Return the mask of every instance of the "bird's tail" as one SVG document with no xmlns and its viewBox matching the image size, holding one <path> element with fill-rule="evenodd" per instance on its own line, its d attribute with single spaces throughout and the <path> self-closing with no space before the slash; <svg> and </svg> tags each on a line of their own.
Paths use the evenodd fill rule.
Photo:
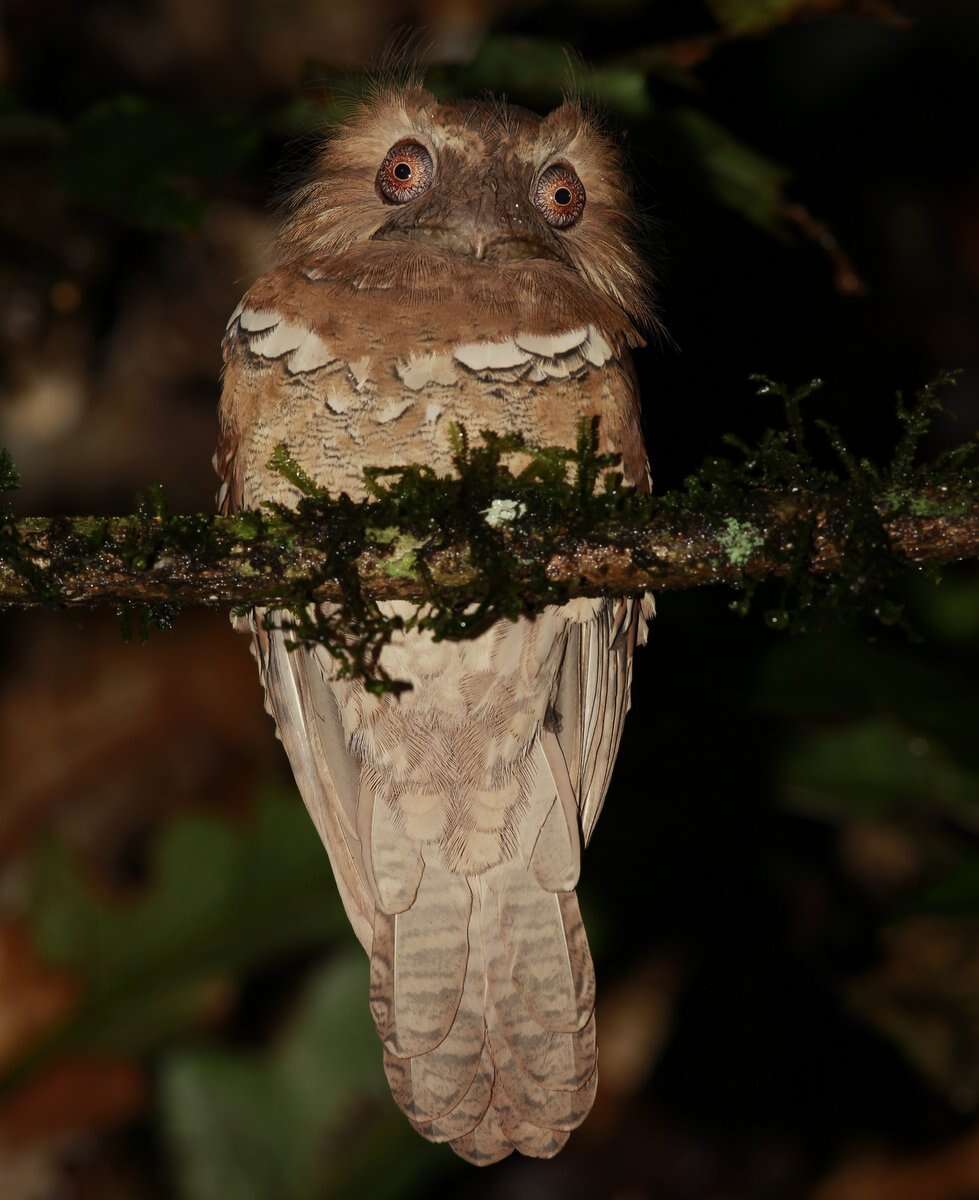
<svg viewBox="0 0 979 1200">
<path fill-rule="evenodd" d="M 596 1090 L 595 975 L 576 896 L 581 846 L 575 797 L 558 749 L 539 741 L 526 760 L 529 783 L 519 805 L 513 805 L 510 788 L 469 799 L 475 827 L 511 854 L 482 869 L 454 853 L 450 867 L 442 840 L 420 840 L 406 829 L 403 817 L 345 757 L 345 739 L 337 707 L 323 683 L 329 678 L 308 647 L 290 653 L 283 632 L 266 629 L 258 617 L 248 619 L 270 706 L 308 808 L 327 847 L 347 913 L 370 958 L 370 1008 L 384 1047 L 385 1068 L 392 1092 L 414 1127 L 427 1139 L 449 1142 L 459 1155 L 478 1165 L 497 1161 L 514 1150 L 543 1158 L 557 1153 L 590 1110 Z"/>
<path fill-rule="evenodd" d="M 478 1166 L 498 1161 L 515 1150 L 538 1158 L 555 1155 L 591 1109 L 597 1084 L 594 970 L 575 892 L 555 889 L 545 827 L 529 862 L 506 861 L 478 875 L 466 876 L 426 861 L 413 902 L 398 914 L 376 913 L 371 960 L 371 1010 L 384 1046 L 385 1071 L 394 1096 L 416 1130 L 431 1141 L 448 1142 L 459 1155 Z"/>
</svg>

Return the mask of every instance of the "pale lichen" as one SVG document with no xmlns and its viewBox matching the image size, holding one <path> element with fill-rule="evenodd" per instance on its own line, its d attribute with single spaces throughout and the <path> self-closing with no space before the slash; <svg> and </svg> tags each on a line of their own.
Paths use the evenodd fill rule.
<svg viewBox="0 0 979 1200">
<path fill-rule="evenodd" d="M 526 505 L 516 500 L 495 498 L 487 508 L 481 511 L 487 525 L 496 528 L 513 522 L 526 513 Z"/>
<path fill-rule="evenodd" d="M 763 533 L 753 524 L 729 516 L 724 522 L 723 529 L 718 535 L 717 539 L 730 564 L 736 567 L 743 567 L 763 547 L 765 540 Z"/>
</svg>

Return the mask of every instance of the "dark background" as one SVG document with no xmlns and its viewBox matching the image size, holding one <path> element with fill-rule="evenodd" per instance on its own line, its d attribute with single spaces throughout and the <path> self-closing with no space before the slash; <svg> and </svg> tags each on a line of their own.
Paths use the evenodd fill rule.
<svg viewBox="0 0 979 1200">
<path fill-rule="evenodd" d="M 221 615 L 190 611 L 145 644 L 124 642 L 112 614 L 6 614 L 0 627 L 0 1197 L 307 1200 L 352 1196 L 751 1200 L 814 1195 L 819 1200 L 966 1200 L 979 1194 L 979 577 L 965 569 L 906 579 L 900 597 L 917 637 L 850 621 L 801 638 L 766 629 L 764 593 L 745 619 L 730 612 L 731 592 L 667 593 L 637 675 L 634 707 L 603 820 L 588 855 L 581 893 L 599 970 L 602 1080 L 594 1113 L 554 1162 L 515 1160 L 480 1174 L 413 1135 L 388 1096 L 366 1001 L 366 970 L 265 714 L 247 648 Z M 972 3 L 614 2 L 155 0 L 8 2 L 0 19 L 0 435 L 23 475 L 20 513 L 128 511 L 139 488 L 161 480 L 176 512 L 210 508 L 220 338 L 228 311 L 268 261 L 277 197 L 309 160 L 315 133 L 358 88 L 358 74 L 398 32 L 422 29 L 432 86 L 449 95 L 493 88 L 534 107 L 550 107 L 569 80 L 564 46 L 580 57 L 573 72 L 623 135 L 649 225 L 662 316 L 674 344 L 652 344 L 638 359 L 657 487 L 676 487 L 732 431 L 751 437 L 780 417 L 747 377 L 827 381 L 806 411 L 841 422 L 857 451 L 885 459 L 897 433 L 894 398 L 949 366 L 965 372 L 931 438 L 934 449 L 974 433 L 979 415 L 979 145 L 975 132 L 979 14 Z"/>
</svg>

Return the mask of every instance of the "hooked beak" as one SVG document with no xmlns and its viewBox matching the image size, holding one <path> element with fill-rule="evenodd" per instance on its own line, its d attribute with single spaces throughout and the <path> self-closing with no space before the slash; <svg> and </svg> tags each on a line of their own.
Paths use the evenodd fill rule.
<svg viewBox="0 0 979 1200">
<path fill-rule="evenodd" d="M 374 239 L 421 242 L 449 253 L 483 262 L 514 261 L 543 258 L 554 259 L 558 257 L 552 248 L 535 238 L 511 233 L 497 233 L 478 228 L 452 227 L 421 224 L 403 229 L 380 230 Z"/>
<path fill-rule="evenodd" d="M 374 235 L 374 240 L 390 240 L 420 242 L 446 253 L 487 263 L 542 259 L 564 261 L 559 249 L 540 236 L 535 222 L 517 209 L 513 212 L 501 211 L 496 202 L 496 188 L 486 188 L 476 202 L 457 206 L 434 202 L 417 208 L 413 204 L 400 211 Z"/>
</svg>

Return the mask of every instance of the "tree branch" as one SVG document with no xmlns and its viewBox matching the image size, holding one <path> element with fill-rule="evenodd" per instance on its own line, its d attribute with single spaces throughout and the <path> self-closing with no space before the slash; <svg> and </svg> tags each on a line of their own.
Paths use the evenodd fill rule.
<svg viewBox="0 0 979 1200">
<path fill-rule="evenodd" d="M 336 577 L 322 578 L 325 567 L 342 548 L 343 531 L 326 526 L 310 539 L 298 538 L 274 517 L 255 516 L 256 529 L 243 517 L 24 518 L 6 525 L 0 544 L 0 605 L 10 609 L 55 603 L 70 606 L 168 602 L 186 606 L 273 605 L 294 600 L 298 583 L 316 579 L 309 598 L 341 601 L 345 589 Z M 741 510 L 708 516 L 656 508 L 650 523 L 603 539 L 601 529 L 535 546 L 516 530 L 500 530 L 504 551 L 529 603 L 550 598 L 556 585 L 569 596 L 687 589 L 712 584 L 739 584 L 801 570 L 817 575 L 836 574 L 847 561 L 850 499 L 845 492 L 813 501 L 756 500 Z M 436 591 L 444 598 L 463 599 L 480 577 L 464 539 L 426 554 L 424 568 L 414 560 L 415 539 L 387 529 L 382 543 L 371 543 L 351 560 L 363 594 L 374 599 L 423 600 Z M 876 509 L 891 553 L 898 563 L 921 564 L 979 558 L 979 506 L 924 492 L 908 497 L 902 515 L 888 515 L 883 503 Z M 807 546 L 800 545 L 800 532 L 810 530 Z"/>
</svg>

